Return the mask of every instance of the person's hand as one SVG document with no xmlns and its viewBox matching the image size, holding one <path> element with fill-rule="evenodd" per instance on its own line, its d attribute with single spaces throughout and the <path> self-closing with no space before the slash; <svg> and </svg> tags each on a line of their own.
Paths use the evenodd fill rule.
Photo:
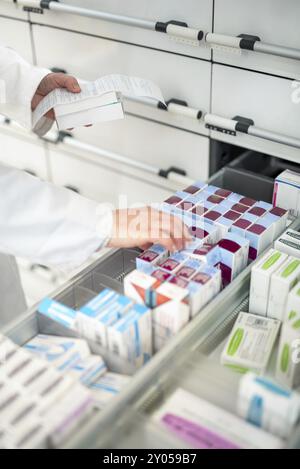
<svg viewBox="0 0 300 469">
<path fill-rule="evenodd" d="M 31 106 L 33 111 L 34 111 L 42 99 L 52 91 L 58 88 L 63 88 L 73 93 L 80 93 L 81 89 L 77 79 L 69 75 L 62 73 L 50 73 L 46 75 L 40 83 L 32 99 Z M 51 110 L 45 116 L 53 120 L 55 119 L 54 112 L 55 111 Z"/>
<path fill-rule="evenodd" d="M 112 237 L 107 247 L 120 247 L 124 248 L 139 247 L 146 249 L 153 244 L 159 244 L 164 246 L 171 252 L 183 249 L 192 239 L 187 228 L 179 218 L 166 213 L 160 212 L 149 207 L 135 209 L 115 210 L 114 215 Z"/>
</svg>

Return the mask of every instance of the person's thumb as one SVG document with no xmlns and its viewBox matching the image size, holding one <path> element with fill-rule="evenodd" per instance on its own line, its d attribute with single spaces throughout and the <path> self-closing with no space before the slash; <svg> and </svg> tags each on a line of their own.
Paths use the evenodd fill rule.
<svg viewBox="0 0 300 469">
<path fill-rule="evenodd" d="M 81 90 L 80 86 L 76 78 L 75 78 L 71 76 L 65 76 L 64 85 L 64 86 L 67 90 L 71 92 L 76 93 L 80 92 Z"/>
</svg>

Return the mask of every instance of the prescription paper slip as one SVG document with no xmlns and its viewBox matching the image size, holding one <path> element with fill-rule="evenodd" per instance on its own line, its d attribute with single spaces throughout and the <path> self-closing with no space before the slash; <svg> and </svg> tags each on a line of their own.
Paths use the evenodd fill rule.
<svg viewBox="0 0 300 469">
<path fill-rule="evenodd" d="M 160 88 L 150 80 L 136 77 L 130 77 L 125 75 L 113 74 L 100 78 L 93 82 L 87 82 L 81 85 L 81 93 L 72 93 L 63 89 L 55 89 L 42 100 L 33 113 L 33 127 L 35 128 L 40 119 L 49 111 L 59 105 L 63 105 L 75 103 L 91 98 L 96 98 L 110 92 L 120 93 L 121 94 L 128 97 L 141 98 L 145 98 L 165 103 Z"/>
</svg>

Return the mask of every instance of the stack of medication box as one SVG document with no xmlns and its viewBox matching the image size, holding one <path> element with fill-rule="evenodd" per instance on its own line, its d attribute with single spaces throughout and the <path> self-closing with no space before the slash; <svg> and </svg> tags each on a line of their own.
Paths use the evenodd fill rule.
<svg viewBox="0 0 300 469">
<path fill-rule="evenodd" d="M 153 265 L 152 273 L 149 273 L 149 266 L 145 269 L 137 257 L 137 269 L 126 276 L 124 280 L 124 293 L 135 301 L 145 305 L 152 309 L 152 318 L 154 351 L 160 350 L 170 338 L 180 331 L 188 322 L 194 316 L 219 293 L 221 286 L 221 270 L 199 259 L 205 259 L 209 249 L 201 253 L 198 260 L 195 253 L 191 257 L 186 253 L 175 253 L 158 265 Z M 212 257 L 219 260 L 215 252 Z"/>
<path fill-rule="evenodd" d="M 74 429 L 78 427 L 83 420 L 89 417 L 93 409 L 93 398 L 89 391 L 71 377 L 60 372 L 54 367 L 45 361 L 38 358 L 25 349 L 21 349 L 7 338 L 0 336 L 0 353 L 1 357 L 0 366 L 0 446 L 4 448 L 45 448 L 51 445 L 59 444 L 67 438 Z"/>
<path fill-rule="evenodd" d="M 55 301 L 47 298 L 39 304 L 38 312 L 72 329 L 85 339 L 97 344 L 101 349 L 109 352 L 123 359 L 124 363 L 129 364 L 136 368 L 140 367 L 148 361 L 152 355 L 152 330 L 151 323 L 152 319 L 151 312 L 149 308 L 141 304 L 135 304 L 135 300 L 120 294 L 110 289 L 104 289 L 100 294 L 95 293 L 95 297 L 77 311 L 71 309 Z M 72 321 L 66 323 L 66 316 L 72 318 Z M 138 303 L 142 301 L 136 301 Z"/>
<path fill-rule="evenodd" d="M 94 382 L 90 384 L 89 388 L 92 393 L 97 408 L 102 409 L 116 396 L 120 393 L 125 386 L 129 383 L 131 378 L 129 376 L 110 372 L 107 372 L 106 374 L 98 379 Z"/>
<path fill-rule="evenodd" d="M 300 259 L 288 255 L 277 250 L 271 249 L 266 254 L 260 262 L 253 266 L 251 274 L 250 297 L 250 312 L 256 314 L 276 319 L 283 321 L 285 316 L 285 311 L 289 294 L 300 278 Z"/>
<path fill-rule="evenodd" d="M 250 262 L 254 260 L 285 230 L 288 216 L 288 211 L 265 202 L 259 201 L 213 186 L 196 181 L 192 186 L 176 193 L 161 205 L 161 210 L 180 217 L 188 227 L 192 236 L 201 244 L 207 243 L 212 244 L 222 241 L 229 233 L 246 239 L 249 244 L 248 258 Z M 228 282 L 229 273 L 225 263 L 224 273 L 226 286 Z M 234 279 L 236 275 L 231 275 L 229 281 Z"/>
</svg>

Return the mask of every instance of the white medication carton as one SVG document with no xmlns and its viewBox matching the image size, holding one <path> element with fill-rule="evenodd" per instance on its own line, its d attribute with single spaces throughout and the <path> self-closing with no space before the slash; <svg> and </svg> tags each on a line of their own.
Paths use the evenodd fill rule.
<svg viewBox="0 0 300 469">
<path fill-rule="evenodd" d="M 268 212 L 268 216 L 272 218 L 274 221 L 275 228 L 274 229 L 274 239 L 277 239 L 285 230 L 287 226 L 288 218 L 288 211 L 284 209 L 278 207 L 274 207 Z"/>
<path fill-rule="evenodd" d="M 197 314 L 220 292 L 222 284 L 221 277 L 221 270 L 210 265 L 206 265 L 197 273 L 191 278 L 187 288 L 189 292 L 189 303 L 190 307 L 191 317 L 193 317 Z"/>
<path fill-rule="evenodd" d="M 198 449 L 225 449 L 229 450 L 238 449 L 264 449 L 281 448 L 283 444 L 280 439 L 249 423 L 229 412 L 224 410 L 201 398 L 196 396 L 189 392 L 179 388 L 174 392 L 156 412 L 153 417 L 154 421 L 160 424 L 164 428 L 193 448 Z"/>
<path fill-rule="evenodd" d="M 275 242 L 275 248 L 291 256 L 295 257 L 300 258 L 300 233 L 294 230 L 290 229 L 289 229 L 279 237 Z"/>
<path fill-rule="evenodd" d="M 285 322 L 299 318 L 300 320 L 300 283 L 297 283 L 293 289 L 289 292 L 284 319 Z"/>
<path fill-rule="evenodd" d="M 207 184 L 201 181 L 195 181 L 192 185 L 186 188 L 182 191 L 191 195 L 199 194 L 202 191 L 207 187 Z"/>
<path fill-rule="evenodd" d="M 259 218 L 263 216 L 269 211 L 273 208 L 273 205 L 265 202 L 257 202 L 256 204 L 251 207 L 247 213 L 256 217 L 257 218 Z"/>
<path fill-rule="evenodd" d="M 293 216 L 300 216 L 300 174 L 290 170 L 285 170 L 275 179 L 273 197 L 273 205 L 277 206 L 290 211 Z"/>
<path fill-rule="evenodd" d="M 245 237 L 249 240 L 250 244 L 249 253 L 249 260 L 252 261 L 254 260 L 270 246 L 274 239 L 274 235 L 275 231 L 274 222 L 271 218 L 265 215 L 260 218 L 245 231 Z"/>
<path fill-rule="evenodd" d="M 126 375 L 109 372 L 107 372 L 104 376 L 99 379 L 89 387 L 94 399 L 94 403 L 95 407 L 102 409 L 109 403 L 111 399 L 117 396 L 125 386 L 129 384 L 131 377 Z"/>
<path fill-rule="evenodd" d="M 82 126 L 120 119 L 124 118 L 123 106 L 119 96 L 114 91 L 101 96 L 90 97 L 80 101 L 74 102 L 70 102 L 67 104 L 57 104 L 54 108 L 56 122 L 59 130 L 66 130 Z"/>
<path fill-rule="evenodd" d="M 154 308 L 152 312 L 153 329 L 154 349 L 156 351 L 160 350 L 170 338 L 178 332 L 188 323 L 190 315 L 189 296 L 189 290 L 169 282 L 165 282 L 156 289 L 153 294 L 153 302 Z"/>
<path fill-rule="evenodd" d="M 46 316 L 54 321 L 59 323 L 63 326 L 70 329 L 74 329 L 76 316 L 77 315 L 76 311 L 50 298 L 46 298 L 38 305 L 38 312 L 41 314 Z"/>
<path fill-rule="evenodd" d="M 157 244 L 152 246 L 149 250 L 144 251 L 141 255 L 136 258 L 136 266 L 137 270 L 141 270 L 146 273 L 151 273 L 154 266 L 161 263 L 166 260 L 169 254 L 167 250 L 162 246 Z"/>
<path fill-rule="evenodd" d="M 269 362 L 280 328 L 280 321 L 275 320 L 258 316 L 248 313 L 241 312 L 230 335 L 221 357 L 221 361 L 222 365 L 228 366 L 240 372 L 251 371 L 261 374 L 265 372 Z"/>
<path fill-rule="evenodd" d="M 69 371 L 68 376 L 74 377 L 75 380 L 81 383 L 86 386 L 88 386 L 105 374 L 107 370 L 106 364 L 101 356 L 91 355 L 91 356 L 79 362 Z"/>
<path fill-rule="evenodd" d="M 124 278 L 124 289 L 125 295 L 132 299 L 134 301 L 140 304 L 144 304 L 148 306 L 148 307 L 152 307 L 152 292 L 161 284 L 161 280 L 158 280 L 155 276 L 149 275 L 137 270 L 135 270 L 130 273 Z"/>
<path fill-rule="evenodd" d="M 267 316 L 268 305 L 270 292 L 271 279 L 273 274 L 284 264 L 288 257 L 287 255 L 277 250 L 270 249 L 259 262 L 253 265 L 251 272 L 250 299 L 249 309 L 251 313 L 263 316 Z"/>
<path fill-rule="evenodd" d="M 189 252 L 188 249 L 185 252 L 189 253 L 190 256 L 198 261 L 206 263 L 208 265 L 214 266 L 218 264 L 220 261 L 220 249 L 218 245 L 214 244 L 205 243 L 200 246 L 198 246 L 194 249 Z"/>
<path fill-rule="evenodd" d="M 188 259 L 188 256 L 181 252 L 176 252 L 159 264 L 159 268 L 164 270 L 168 272 L 168 273 L 175 274 L 182 266 Z"/>
<path fill-rule="evenodd" d="M 291 388 L 296 388 L 300 386 L 300 317 L 298 317 L 291 319 L 283 324 L 281 334 L 277 359 L 276 372 L 276 379 L 282 384 Z"/>
<path fill-rule="evenodd" d="M 245 231 L 253 224 L 257 222 L 258 218 L 258 217 L 254 215 L 247 212 L 237 220 L 233 223 L 230 229 L 231 232 L 243 237 L 245 237 Z"/>
<path fill-rule="evenodd" d="M 297 392 L 292 392 L 280 386 L 275 382 L 263 377 L 258 376 L 253 373 L 248 373 L 240 380 L 237 409 L 239 416 L 256 426 L 262 428 L 268 432 L 280 438 L 289 438 L 300 416 L 300 396 Z"/>
<path fill-rule="evenodd" d="M 149 361 L 152 355 L 152 323 L 151 310 L 145 306 L 137 304 L 133 306 L 126 316 L 121 319 L 113 325 L 108 328 L 108 346 L 110 351 L 114 354 L 118 355 L 137 368 L 139 368 Z"/>
<path fill-rule="evenodd" d="M 75 430 L 79 429 L 80 425 L 93 413 L 94 403 L 93 397 L 89 391 L 89 390 L 78 384 L 76 384 L 69 393 L 67 393 L 58 401 L 54 407 L 48 409 L 47 413 L 44 416 L 44 425 L 50 438 L 51 444 L 56 447 L 64 442 Z"/>
<path fill-rule="evenodd" d="M 46 335 L 41 335 L 37 336 L 23 346 L 24 350 L 32 353 L 41 359 L 45 360 L 59 371 L 64 372 L 71 369 L 73 367 L 80 361 L 89 357 L 91 353 L 87 344 L 84 340 L 71 338 Z"/>
<path fill-rule="evenodd" d="M 233 204 L 240 204 L 249 207 L 249 208 L 253 206 L 257 203 L 257 201 L 253 199 L 239 194 L 233 193 L 231 193 L 228 197 L 228 201 L 229 201 Z"/>
<path fill-rule="evenodd" d="M 298 281 L 300 277 L 300 259 L 289 257 L 281 267 L 272 275 L 270 289 L 267 316 L 273 318 L 283 321 L 285 315 L 285 311 L 289 293 Z"/>
<path fill-rule="evenodd" d="M 204 263 L 196 259 L 187 259 L 181 267 L 177 272 L 176 275 L 187 280 L 190 280 L 203 266 L 204 268 Z"/>
<path fill-rule="evenodd" d="M 221 238 L 225 237 L 231 229 L 233 225 L 242 215 L 242 214 L 229 209 L 223 216 L 219 218 L 214 222 L 216 227 L 218 227 L 221 233 Z"/>
<path fill-rule="evenodd" d="M 218 244 L 220 251 L 220 261 L 219 265 L 222 272 L 223 284 L 226 285 L 230 283 L 242 270 L 246 268 L 248 260 L 249 246 L 249 242 L 247 239 L 237 235 L 233 233 L 228 233 Z"/>
<path fill-rule="evenodd" d="M 127 297 L 106 289 L 90 302 L 79 310 L 76 319 L 76 329 L 81 336 L 94 342 L 105 348 L 108 346 L 107 337 L 107 328 L 116 322 L 125 315 L 134 302 L 131 299 Z"/>
</svg>

